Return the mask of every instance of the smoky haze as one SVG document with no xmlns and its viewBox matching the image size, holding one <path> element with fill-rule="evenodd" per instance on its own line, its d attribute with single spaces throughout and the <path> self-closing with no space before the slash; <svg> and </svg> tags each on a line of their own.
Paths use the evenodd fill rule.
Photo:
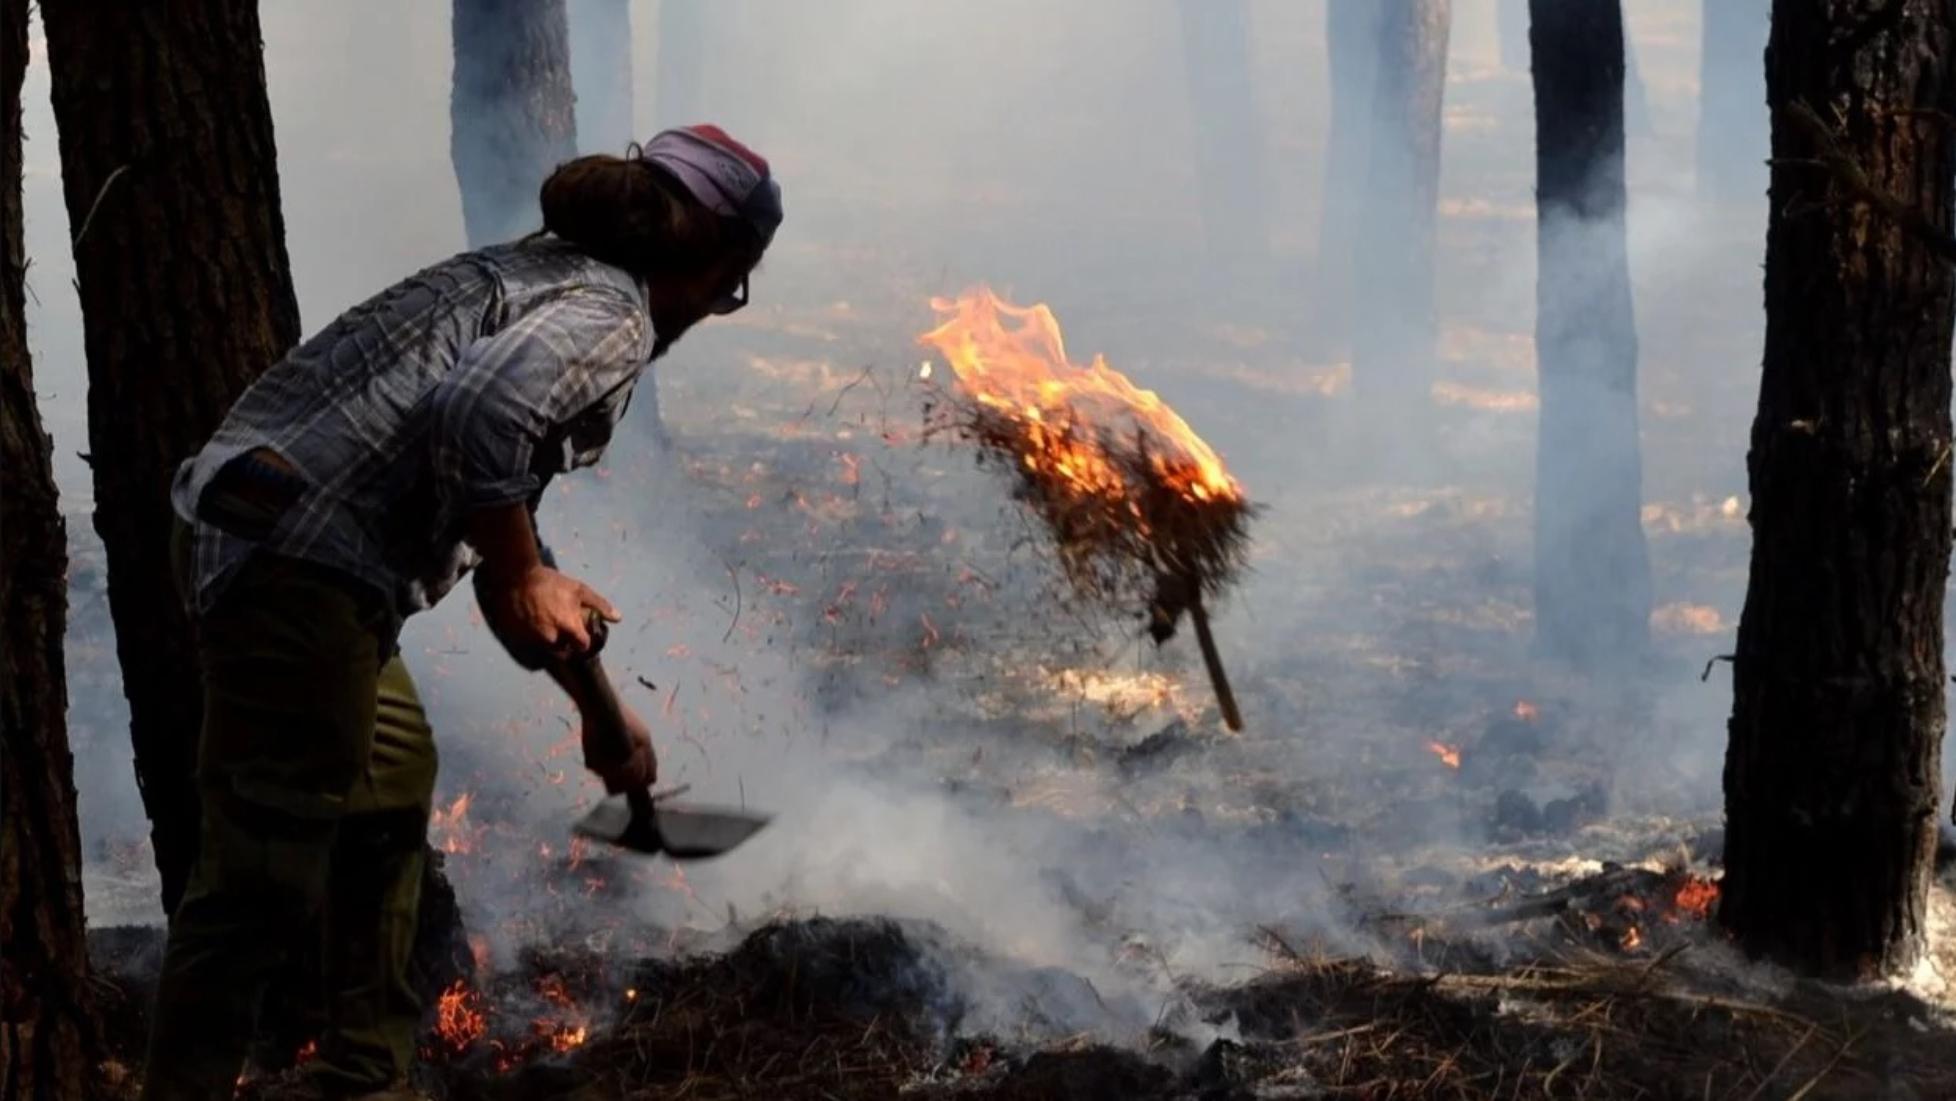
<svg viewBox="0 0 1956 1101">
<path fill-rule="evenodd" d="M 1700 5 L 1689 0 L 1626 3 L 1638 97 L 1627 148 L 1629 257 L 1637 326 L 1644 503 L 1656 608 L 1650 657 L 1597 679 L 1574 678 L 1530 648 L 1530 540 L 1535 461 L 1533 124 L 1526 56 L 1504 65 L 1496 0 L 1457 0 L 1448 54 L 1433 290 L 1438 339 L 1411 400 L 1361 406 L 1344 346 L 1322 338 L 1319 300 L 1343 301 L 1317 261 L 1330 113 L 1324 3 L 1248 3 L 1250 134 L 1204 127 L 1205 95 L 1244 98 L 1240 85 L 1192 78 L 1188 27 L 1211 6 L 1182 0 L 904 4 L 890 0 L 671 0 L 631 5 L 631 124 L 580 103 L 581 151 L 675 122 L 715 121 L 771 158 L 788 218 L 740 317 L 697 328 L 657 367 L 659 402 L 677 450 L 657 450 L 638 404 L 602 474 L 555 485 L 542 521 L 562 560 L 627 610 L 610 664 L 656 733 L 667 781 L 776 812 L 781 821 L 737 857 L 690 872 L 689 895 L 655 884 L 607 904 L 656 923 L 706 925 L 786 908 L 926 917 L 1000 955 L 1071 967 L 1113 991 L 1120 936 L 1143 935 L 1180 974 L 1255 958 L 1245 931 L 1280 918 L 1347 949 L 1364 947 L 1324 887 L 1360 861 L 1488 841 L 1483 800 L 1455 793 L 1424 742 L 1473 745 L 1521 698 L 1536 699 L 1621 812 L 1715 823 L 1728 687 L 1704 662 L 1730 648 L 1745 583 L 1744 454 L 1759 361 L 1764 194 L 1707 200 L 1696 186 Z M 1076 361 L 1098 354 L 1174 404 L 1262 505 L 1251 572 L 1217 617 L 1251 730 L 1246 743 L 1220 743 L 1190 639 L 1155 654 L 1117 620 L 1079 625 L 1047 600 L 1052 579 L 1016 540 L 1007 487 L 950 442 L 917 443 L 927 299 L 978 283 L 1055 308 Z M 398 278 L 465 247 L 450 144 L 449 6 L 267 0 L 262 6 L 289 245 L 306 332 Z M 497 834 L 499 870 L 462 883 L 470 920 L 512 942 L 564 919 L 536 905 L 521 864 L 539 844 L 562 848 L 571 816 L 595 794 L 566 750 L 567 705 L 504 662 L 459 594 L 410 624 L 402 643 L 443 743 L 442 805 L 469 791 L 527 832 Z M 38 28 L 25 96 L 30 340 L 76 551 L 72 709 L 85 842 L 97 855 L 142 834 L 88 508 L 81 335 Z M 1202 748 L 1153 772 L 1110 767 L 1183 705 L 1119 722 L 1091 692 L 1020 686 L 999 704 L 993 679 L 1035 667 L 1177 677 Z M 867 615 L 876 562 L 856 537 L 871 531 L 892 546 L 938 546 Z M 98 869 L 89 880 L 94 921 L 149 919 L 147 886 Z M 1219 250 L 1205 223 L 1230 203 L 1262 203 L 1260 241 Z M 1574 788 L 1550 768 L 1513 784 L 1543 803 Z M 1411 475 L 1391 460 L 1412 437 L 1437 458 Z M 571 0 L 572 41 L 588 40 L 598 0 Z M 1764 110 L 1719 122 L 1764 148 Z M 980 587 L 983 607 L 948 598 Z"/>
</svg>

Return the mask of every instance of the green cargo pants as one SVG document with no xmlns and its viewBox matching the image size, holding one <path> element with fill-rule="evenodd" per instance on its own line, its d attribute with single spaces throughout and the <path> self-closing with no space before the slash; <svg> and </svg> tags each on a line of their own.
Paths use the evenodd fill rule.
<svg viewBox="0 0 1956 1101">
<path fill-rule="evenodd" d="M 265 985 L 303 938 L 323 936 L 327 1022 L 315 1068 L 327 1083 L 355 1092 L 378 1088 L 407 1073 L 421 1011 L 407 978 L 437 759 L 432 734 L 408 672 L 394 649 L 395 622 L 382 601 L 331 570 L 263 553 L 242 566 L 214 608 L 200 618 L 198 639 L 206 700 L 200 747 L 201 850 L 187 890 L 171 920 L 150 1035 L 144 1101 L 229 1098 L 242 1066 Z"/>
</svg>

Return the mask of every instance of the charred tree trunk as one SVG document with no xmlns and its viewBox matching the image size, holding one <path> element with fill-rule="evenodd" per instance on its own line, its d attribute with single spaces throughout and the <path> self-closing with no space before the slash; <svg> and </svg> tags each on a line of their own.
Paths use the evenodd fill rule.
<svg viewBox="0 0 1956 1101">
<path fill-rule="evenodd" d="M 0 720 L 0 1097 L 25 1101 L 59 1101 L 86 1096 L 95 1034 L 89 1006 L 76 799 L 65 723 L 66 701 L 62 644 L 66 605 L 66 546 L 51 462 L 51 445 L 38 416 L 24 315 L 21 87 L 27 60 L 27 0 L 7 0 L 0 4 L 0 202 L 0 469 L 7 483 L 0 495 Z"/>
<path fill-rule="evenodd" d="M 1426 404 L 1436 340 L 1434 255 L 1446 61 L 1451 19 L 1451 0 L 1375 0 L 1379 19 L 1371 147 L 1360 212 L 1355 268 L 1354 382 L 1361 396 L 1380 409 L 1402 417 L 1412 403 Z"/>
<path fill-rule="evenodd" d="M 631 0 L 568 0 L 569 47 L 572 81 L 576 96 L 575 129 L 579 151 L 586 153 L 622 154 L 628 143 L 640 139 L 634 128 Z"/>
<path fill-rule="evenodd" d="M 174 909 L 195 855 L 198 819 L 193 773 L 202 702 L 191 632 L 169 564 L 169 484 L 176 465 L 203 444 L 238 394 L 296 341 L 299 323 L 284 240 L 275 151 L 256 5 L 246 0 L 187 0 L 134 6 L 102 0 L 68 0 L 42 9 L 85 335 L 96 526 L 107 553 L 109 595 L 141 789 L 149 816 L 166 912 Z"/>
<path fill-rule="evenodd" d="M 1640 514 L 1642 503 L 1636 378 L 1637 348 L 1625 229 L 1624 40 L 1620 0 L 1531 0 L 1531 34 L 1537 139 L 1538 278 L 1536 335 L 1540 400 L 1535 517 L 1535 615 L 1538 647 L 1583 669 L 1621 669 L 1641 656 L 1647 644 L 1652 582 Z"/>
<path fill-rule="evenodd" d="M 1767 324 L 1760 400 L 1748 458 L 1754 543 L 1734 666 L 1734 704 L 1724 778 L 1727 826 L 1721 921 L 1747 950 L 1809 974 L 1850 979 L 1902 971 L 1923 949 L 1945 720 L 1944 593 L 1951 546 L 1951 270 L 1928 246 L 1861 202 L 1846 181 L 1812 165 L 1825 130 L 1837 130 L 1838 154 L 1859 163 L 1871 185 L 1941 233 L 1950 226 L 1956 141 L 1945 120 L 1956 107 L 1949 11 L 1944 3 L 1777 0 L 1767 60 L 1773 151 L 1765 281 Z M 1802 123 L 1801 105 L 1809 105 L 1825 123 Z"/>
<path fill-rule="evenodd" d="M 1204 228 L 1210 254 L 1225 262 L 1257 258 L 1267 252 L 1268 222 L 1261 127 L 1251 68 L 1252 20 L 1248 0 L 1180 0 L 1185 65 L 1189 84 Z"/>
<path fill-rule="evenodd" d="M 1700 197 L 1715 200 L 1754 199 L 1766 189 L 1767 113 L 1761 58 L 1767 42 L 1772 0 L 1701 0 L 1700 112 L 1697 139 L 1697 187 Z"/>
<path fill-rule="evenodd" d="M 451 158 L 460 187 L 467 243 L 474 248 L 514 239 L 539 228 L 538 190 L 550 171 L 576 153 L 575 111 L 570 68 L 569 34 L 564 0 L 453 0 L 452 23 L 454 58 L 451 109 Z"/>
<path fill-rule="evenodd" d="M 1324 177 L 1315 284 L 1315 327 L 1327 353 L 1339 354 L 1347 350 L 1351 339 L 1351 317 L 1358 211 L 1370 154 L 1378 50 L 1379 0 L 1328 0 L 1326 23 L 1326 43 L 1329 76 L 1330 124 L 1324 163 Z"/>
<path fill-rule="evenodd" d="M 659 9 L 655 115 L 659 129 L 711 121 L 706 115 L 703 91 L 703 74 L 708 0 L 660 0 Z"/>
</svg>

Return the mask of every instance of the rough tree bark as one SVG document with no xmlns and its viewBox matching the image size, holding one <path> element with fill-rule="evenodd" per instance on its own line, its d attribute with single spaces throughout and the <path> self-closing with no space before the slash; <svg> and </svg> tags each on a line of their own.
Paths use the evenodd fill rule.
<svg viewBox="0 0 1956 1101">
<path fill-rule="evenodd" d="M 1189 88 L 1204 229 L 1211 255 L 1225 262 L 1257 258 L 1267 252 L 1268 221 L 1262 132 L 1251 67 L 1252 18 L 1247 0 L 1179 0 L 1185 63 Z"/>
<path fill-rule="evenodd" d="M 0 1098 L 28 1101 L 64 1101 L 86 1095 L 95 1033 L 89 1005 L 76 798 L 65 723 L 66 699 L 62 644 L 66 607 L 66 546 L 47 437 L 38 415 L 24 318 L 26 268 L 23 248 L 21 87 L 27 60 L 27 0 L 5 0 L 0 5 L 0 182 L 0 430 L 0 467 L 6 482 L 0 494 L 0 700 Z"/>
<path fill-rule="evenodd" d="M 1767 42 L 1772 0 L 1702 0 L 1700 79 L 1700 112 L 1697 137 L 1697 187 L 1700 197 L 1717 200 L 1755 199 L 1767 186 L 1766 149 L 1767 120 L 1761 58 Z"/>
<path fill-rule="evenodd" d="M 453 0 L 452 21 L 454 56 L 451 108 L 451 158 L 461 191 L 466 238 L 472 249 L 513 239 L 539 228 L 538 189 L 551 170 L 575 154 L 576 140 L 574 97 L 570 72 L 569 34 L 564 0 Z"/>
<path fill-rule="evenodd" d="M 1377 407 L 1401 416 L 1411 403 L 1425 404 L 1435 345 L 1434 258 L 1446 59 L 1451 20 L 1451 0 L 1374 0 L 1378 9 L 1371 143 L 1359 215 L 1354 284 L 1356 328 L 1353 339 L 1353 377 L 1359 394 Z"/>
<path fill-rule="evenodd" d="M 169 566 L 169 483 L 177 463 L 202 445 L 239 393 L 297 340 L 298 314 L 290 277 L 256 3 L 246 0 L 182 0 L 133 6 L 104 0 L 67 0 L 42 7 L 68 211 L 84 320 L 96 527 L 106 550 L 110 601 L 142 794 L 150 817 L 166 912 L 175 908 L 196 851 L 198 818 L 193 773 L 202 702 L 190 631 Z"/>
<path fill-rule="evenodd" d="M 572 81 L 576 96 L 575 129 L 579 152 L 621 154 L 629 143 L 640 138 L 634 127 L 633 92 L 632 28 L 630 0 L 568 0 L 569 47 Z"/>
<path fill-rule="evenodd" d="M 1748 951 L 1815 975 L 1854 980 L 1906 969 L 1922 952 L 1945 722 L 1944 593 L 1951 546 L 1951 391 L 1952 279 L 1950 265 L 1897 220 L 1871 209 L 1838 172 L 1815 166 L 1820 140 L 1799 115 L 1810 105 L 1842 155 L 1866 172 L 1861 183 L 1893 197 L 1922 224 L 1947 234 L 1956 177 L 1956 137 L 1945 124 L 1956 104 L 1949 8 L 1939 0 L 1776 0 L 1767 63 L 1773 158 L 1765 282 L 1767 325 L 1759 406 L 1748 453 L 1754 542 L 1734 665 L 1734 703 L 1724 778 L 1727 825 L 1721 921 Z"/>
<path fill-rule="evenodd" d="M 1351 317 L 1358 210 L 1370 153 L 1375 75 L 1378 62 L 1378 0 L 1328 0 L 1326 20 L 1330 122 L 1324 165 L 1324 177 L 1314 293 L 1314 326 L 1327 353 L 1336 354 L 1347 350 L 1351 337 Z"/>
<path fill-rule="evenodd" d="M 1638 356 L 1625 230 L 1624 39 L 1620 0 L 1530 0 L 1537 145 L 1538 276 L 1536 337 L 1540 401 L 1536 472 L 1534 593 L 1537 646 L 1585 670 L 1620 670 L 1639 659 L 1647 646 L 1652 583 L 1640 513 L 1642 502 L 1636 378 Z"/>
<path fill-rule="evenodd" d="M 707 0 L 661 0 L 659 7 L 655 115 L 659 129 L 711 121 L 704 112 L 703 73 L 707 18 Z"/>
</svg>

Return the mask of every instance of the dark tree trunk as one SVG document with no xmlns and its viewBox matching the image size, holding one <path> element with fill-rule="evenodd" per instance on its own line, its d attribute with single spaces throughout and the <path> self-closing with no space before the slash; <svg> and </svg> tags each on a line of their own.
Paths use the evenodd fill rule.
<svg viewBox="0 0 1956 1101">
<path fill-rule="evenodd" d="M 166 912 L 174 909 L 196 851 L 198 820 L 193 772 L 202 701 L 190 630 L 169 565 L 169 484 L 176 465 L 203 444 L 238 394 L 296 341 L 299 323 L 284 240 L 275 151 L 256 5 L 248 0 L 183 0 L 134 6 L 102 0 L 66 0 L 43 6 L 63 175 L 85 329 L 96 528 L 106 548 L 110 602 L 143 799 L 150 817 Z"/>
<path fill-rule="evenodd" d="M 1767 183 L 1767 111 L 1761 58 L 1767 42 L 1772 0 L 1702 0 L 1700 110 L 1697 138 L 1697 185 L 1699 196 L 1712 200 L 1754 199 L 1763 193 Z"/>
<path fill-rule="evenodd" d="M 1371 143 L 1358 224 L 1354 283 L 1356 328 L 1353 343 L 1354 386 L 1375 407 L 1403 416 L 1409 405 L 1426 403 L 1436 339 L 1434 254 L 1446 60 L 1451 18 L 1451 0 L 1375 0 L 1379 19 Z"/>
<path fill-rule="evenodd" d="M 23 1101 L 60 1101 L 83 1097 L 94 1061 L 75 793 L 65 722 L 66 698 L 62 643 L 66 606 L 66 547 L 51 463 L 51 443 L 38 417 L 24 316 L 21 87 L 27 60 L 27 0 L 0 2 L 0 203 L 0 468 L 6 481 L 0 496 L 0 711 L 0 1098 Z"/>
<path fill-rule="evenodd" d="M 1251 259 L 1267 253 L 1268 222 L 1262 133 L 1251 68 L 1252 18 L 1247 0 L 1180 0 L 1185 64 L 1189 88 L 1204 229 L 1211 254 L 1223 262 Z"/>
<path fill-rule="evenodd" d="M 632 29 L 630 0 L 567 0 L 572 80 L 576 95 L 575 128 L 580 152 L 622 154 L 627 144 L 642 137 L 634 131 Z"/>
<path fill-rule="evenodd" d="M 1328 0 L 1326 21 L 1330 122 L 1326 151 L 1313 310 L 1316 331 L 1326 354 L 1341 354 L 1349 348 L 1358 211 L 1370 155 L 1378 50 L 1379 0 Z"/>
<path fill-rule="evenodd" d="M 1951 546 L 1951 269 L 1942 259 L 1814 166 L 1815 140 L 1790 110 L 1805 103 L 1839 133 L 1840 151 L 1863 166 L 1870 183 L 1945 232 L 1950 224 L 1956 141 L 1945 121 L 1956 105 L 1946 4 L 1864 0 L 1777 0 L 1767 61 L 1773 156 L 1765 282 L 1767 322 L 1760 400 L 1748 457 L 1754 543 L 1734 666 L 1734 703 L 1724 775 L 1727 827 L 1721 921 L 1747 950 L 1813 975 L 1851 979 L 1901 971 L 1923 951 L 1945 722 L 1944 593 Z"/>
<path fill-rule="evenodd" d="M 537 191 L 552 169 L 575 154 L 576 138 L 568 28 L 564 0 L 453 0 L 452 23 L 454 58 L 451 109 L 451 157 L 461 191 L 466 237 L 471 248 L 512 240 L 541 227 Z"/>
<path fill-rule="evenodd" d="M 1587 670 L 1621 669 L 1641 656 L 1647 643 L 1652 584 L 1641 519 L 1641 474 L 1636 383 L 1637 349 L 1625 230 L 1624 39 L 1620 0 L 1532 0 L 1530 7 L 1537 142 L 1538 273 L 1536 338 L 1540 400 L 1535 517 L 1535 608 L 1538 647 Z"/>
<path fill-rule="evenodd" d="M 703 90 L 703 76 L 708 0 L 660 0 L 659 9 L 655 117 L 659 129 L 712 121 L 706 113 Z"/>
</svg>

